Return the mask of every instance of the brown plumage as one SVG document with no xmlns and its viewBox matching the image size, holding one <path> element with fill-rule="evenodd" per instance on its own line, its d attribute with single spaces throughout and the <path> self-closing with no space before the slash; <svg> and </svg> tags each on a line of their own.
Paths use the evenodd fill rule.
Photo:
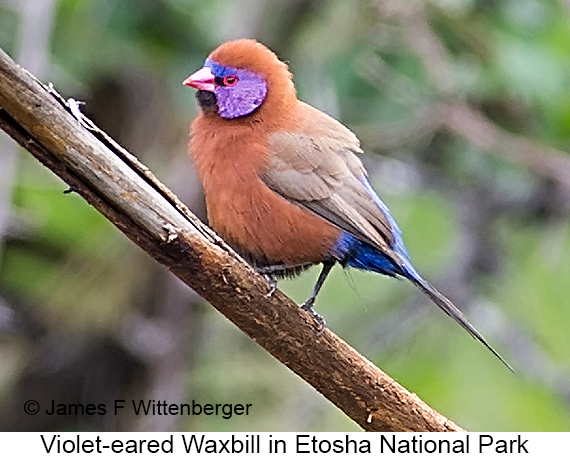
<svg viewBox="0 0 570 457">
<path fill-rule="evenodd" d="M 355 153 L 362 152 L 357 138 L 349 129 L 322 112 L 298 100 L 289 69 L 270 50 L 256 41 L 243 39 L 225 43 L 210 54 L 203 67 L 183 82 L 196 89 L 201 112 L 191 125 L 190 151 L 205 193 L 209 221 L 214 229 L 239 252 L 263 272 L 271 274 L 292 273 L 312 264 L 323 263 L 323 269 L 311 295 L 303 306 L 324 326 L 324 321 L 312 309 L 315 298 L 331 268 L 335 263 L 408 279 L 431 298 L 433 302 L 488 348 L 509 367 L 450 301 L 421 277 L 410 262 L 399 228 L 387 208 L 368 183 L 365 169 Z"/>
<path fill-rule="evenodd" d="M 268 138 L 250 123 L 218 129 L 220 120 L 203 114 L 192 123 L 191 149 L 198 175 L 203 185 L 210 224 L 222 237 L 249 260 L 260 266 L 281 264 L 291 266 L 319 263 L 331 249 L 339 234 L 339 230 L 324 220 L 300 208 L 270 189 L 260 177 L 268 162 Z"/>
<path fill-rule="evenodd" d="M 245 68 L 264 75 L 269 88 L 265 102 L 251 115 L 228 121 L 214 112 L 203 112 L 192 122 L 190 149 L 198 175 L 203 184 L 209 221 L 214 229 L 239 252 L 251 261 L 261 266 L 276 265 L 295 266 L 319 263 L 326 257 L 340 233 L 339 229 L 319 217 L 304 210 L 270 189 L 261 177 L 266 170 L 270 159 L 270 138 L 277 133 L 274 142 L 279 143 L 279 132 L 293 131 L 310 136 L 314 133 L 308 118 L 310 114 L 326 116 L 308 105 L 298 103 L 294 86 L 287 66 L 276 58 L 274 54 L 262 45 L 251 40 L 238 40 L 221 46 L 210 55 L 211 59 L 223 65 Z"/>
</svg>

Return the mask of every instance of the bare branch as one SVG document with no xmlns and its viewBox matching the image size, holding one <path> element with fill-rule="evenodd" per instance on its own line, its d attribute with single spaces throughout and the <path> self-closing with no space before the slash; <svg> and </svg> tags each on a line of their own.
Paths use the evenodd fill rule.
<svg viewBox="0 0 570 457">
<path fill-rule="evenodd" d="M 198 219 L 138 161 L 95 127 L 92 132 L 71 115 L 67 106 L 43 85 L 0 50 L 0 126 L 44 164 L 111 221 L 133 241 L 201 295 L 256 342 L 309 383 L 366 430 L 383 431 L 457 431 L 461 429 L 410 393 L 329 330 L 319 336 L 311 318 L 293 302 L 278 291 L 270 295 L 271 286 Z"/>
</svg>

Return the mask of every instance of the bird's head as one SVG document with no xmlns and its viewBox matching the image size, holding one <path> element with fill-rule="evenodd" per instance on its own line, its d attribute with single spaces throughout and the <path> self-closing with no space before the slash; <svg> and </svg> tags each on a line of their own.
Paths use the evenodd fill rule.
<svg viewBox="0 0 570 457">
<path fill-rule="evenodd" d="M 189 86 L 198 89 L 197 98 L 201 108 L 205 111 L 216 111 L 222 118 L 231 119 L 247 115 L 257 109 L 266 99 L 268 88 L 267 82 L 262 75 L 246 69 L 224 65 L 208 58 L 202 68 L 187 78 L 183 83 Z"/>
<path fill-rule="evenodd" d="M 240 118 L 251 114 L 264 105 L 272 106 L 277 110 L 280 105 L 296 100 L 296 93 L 287 66 L 277 58 L 275 54 L 263 45 L 254 40 L 243 39 L 225 43 L 212 52 L 206 60 L 204 66 L 184 80 L 185 85 L 198 89 L 197 98 L 202 110 L 207 113 L 215 113 L 226 119 Z"/>
</svg>

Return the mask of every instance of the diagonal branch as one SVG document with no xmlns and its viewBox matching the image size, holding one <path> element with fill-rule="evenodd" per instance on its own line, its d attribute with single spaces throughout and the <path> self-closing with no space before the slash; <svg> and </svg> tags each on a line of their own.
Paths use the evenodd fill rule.
<svg viewBox="0 0 570 457">
<path fill-rule="evenodd" d="M 54 92 L 16 64 L 0 48 L 0 127 L 4 130 L 112 222 L 130 239 L 196 291 L 257 343 L 309 383 L 366 430 L 383 431 L 461 431 L 459 427 L 428 406 L 393 380 L 328 329 L 319 336 L 310 317 L 280 291 L 270 294 L 271 286 L 209 229 L 202 224 L 188 209 L 137 160 L 84 118 L 80 121 L 70 113 L 70 107 Z"/>
</svg>

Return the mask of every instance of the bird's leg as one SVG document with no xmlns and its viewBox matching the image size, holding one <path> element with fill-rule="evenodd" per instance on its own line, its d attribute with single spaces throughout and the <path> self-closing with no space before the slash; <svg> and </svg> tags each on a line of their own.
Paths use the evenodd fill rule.
<svg viewBox="0 0 570 457">
<path fill-rule="evenodd" d="M 274 274 L 286 276 L 289 272 L 294 275 L 297 270 L 301 270 L 309 267 L 315 264 L 313 263 L 301 263 L 303 264 L 284 265 L 282 264 L 266 266 L 256 266 L 255 269 L 257 272 L 263 275 L 272 275 Z"/>
<path fill-rule="evenodd" d="M 256 266 L 254 267 L 257 272 L 265 277 L 266 280 L 271 284 L 271 288 L 266 297 L 271 297 L 277 288 L 277 279 L 275 279 L 275 276 L 282 277 L 282 276 L 293 275 L 297 273 L 297 269 L 299 271 L 312 265 L 314 265 L 310 263 L 304 263 L 306 264 L 290 265 L 284 265 Z"/>
<path fill-rule="evenodd" d="M 319 327 L 319 333 L 322 333 L 326 327 L 326 323 L 324 318 L 312 308 L 317 296 L 324 282 L 331 270 L 335 263 L 330 261 L 325 261 L 316 283 L 309 298 L 302 304 L 301 308 L 310 314 L 318 325 Z"/>
<path fill-rule="evenodd" d="M 270 276 L 270 275 L 275 273 L 280 272 L 286 269 L 287 268 L 282 265 L 274 265 L 270 266 L 266 266 L 260 267 L 256 266 L 255 269 L 259 274 L 266 276 Z"/>
</svg>

